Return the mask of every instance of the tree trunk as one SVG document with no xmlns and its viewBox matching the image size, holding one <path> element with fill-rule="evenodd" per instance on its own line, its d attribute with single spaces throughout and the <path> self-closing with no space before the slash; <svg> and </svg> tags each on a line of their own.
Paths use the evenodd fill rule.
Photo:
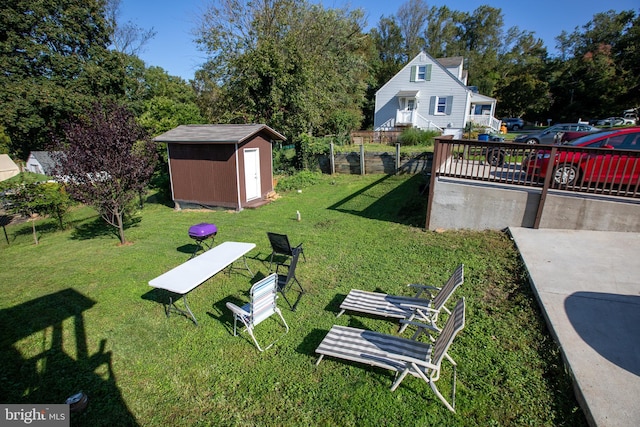
<svg viewBox="0 0 640 427">
<path fill-rule="evenodd" d="M 123 213 L 121 212 L 117 212 L 116 215 L 119 233 L 120 241 L 121 245 L 126 243 L 125 234 L 124 236 L 123 217 Z"/>
</svg>

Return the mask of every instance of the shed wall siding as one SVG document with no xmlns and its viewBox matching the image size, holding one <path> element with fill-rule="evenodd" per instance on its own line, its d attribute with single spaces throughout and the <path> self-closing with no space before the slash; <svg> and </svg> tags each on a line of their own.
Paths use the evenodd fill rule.
<svg viewBox="0 0 640 427">
<path fill-rule="evenodd" d="M 169 144 L 169 152 L 174 195 L 173 199 L 182 201 L 206 205 L 237 206 L 237 188 L 234 144 Z"/>
</svg>

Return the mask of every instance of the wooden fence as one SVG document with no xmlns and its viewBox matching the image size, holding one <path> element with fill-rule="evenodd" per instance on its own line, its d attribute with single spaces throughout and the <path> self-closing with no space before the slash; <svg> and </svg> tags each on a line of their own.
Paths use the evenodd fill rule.
<svg viewBox="0 0 640 427">
<path fill-rule="evenodd" d="M 375 174 L 379 173 L 392 174 L 410 174 L 427 173 L 431 171 L 432 153 L 425 152 L 409 156 L 400 156 L 400 144 L 396 144 L 395 147 L 390 147 L 390 152 L 365 152 L 364 145 L 360 145 L 357 150 L 345 153 L 335 153 L 333 144 L 331 144 L 330 153 L 327 155 L 321 155 L 316 158 L 322 172 L 329 174 Z"/>
</svg>

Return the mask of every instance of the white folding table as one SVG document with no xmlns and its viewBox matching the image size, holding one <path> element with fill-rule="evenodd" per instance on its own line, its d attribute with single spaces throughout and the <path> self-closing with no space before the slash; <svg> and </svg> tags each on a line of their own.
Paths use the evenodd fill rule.
<svg viewBox="0 0 640 427">
<path fill-rule="evenodd" d="M 193 258 L 148 282 L 150 286 L 163 289 L 181 295 L 186 311 L 179 308 L 175 305 L 175 301 L 170 296 L 167 317 L 172 306 L 177 311 L 185 315 L 189 315 L 197 326 L 197 321 L 188 304 L 187 294 L 204 282 L 219 272 L 232 265 L 236 261 L 242 257 L 246 268 L 253 277 L 253 275 L 247 264 L 245 255 L 255 247 L 255 243 L 233 242 L 225 242 Z"/>
</svg>

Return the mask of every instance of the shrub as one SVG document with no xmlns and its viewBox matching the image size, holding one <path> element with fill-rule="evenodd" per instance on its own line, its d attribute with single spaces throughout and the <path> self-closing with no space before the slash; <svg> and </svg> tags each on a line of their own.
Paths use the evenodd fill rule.
<svg viewBox="0 0 640 427">
<path fill-rule="evenodd" d="M 428 147 L 433 145 L 435 136 L 439 136 L 439 132 L 435 131 L 427 131 L 415 128 L 408 128 L 403 131 L 399 137 L 399 142 L 404 145 L 413 146 L 423 146 Z"/>
<path fill-rule="evenodd" d="M 322 174 L 318 172 L 314 172 L 306 170 L 304 170 L 290 176 L 286 176 L 280 179 L 276 187 L 276 191 L 287 191 L 296 189 L 300 189 L 311 186 L 319 182 L 319 181 L 322 176 Z"/>
</svg>

